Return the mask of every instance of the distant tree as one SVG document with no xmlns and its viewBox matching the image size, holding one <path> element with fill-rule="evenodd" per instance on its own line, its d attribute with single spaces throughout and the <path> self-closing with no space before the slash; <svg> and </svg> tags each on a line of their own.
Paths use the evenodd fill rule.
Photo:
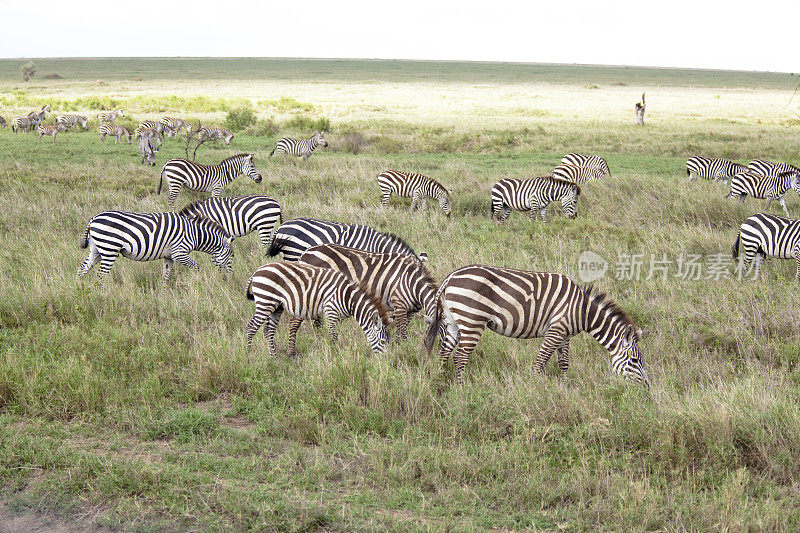
<svg viewBox="0 0 800 533">
<path fill-rule="evenodd" d="M 21 67 L 21 75 L 23 80 L 27 82 L 34 77 L 36 71 L 36 67 L 34 61 L 30 61 Z"/>
</svg>

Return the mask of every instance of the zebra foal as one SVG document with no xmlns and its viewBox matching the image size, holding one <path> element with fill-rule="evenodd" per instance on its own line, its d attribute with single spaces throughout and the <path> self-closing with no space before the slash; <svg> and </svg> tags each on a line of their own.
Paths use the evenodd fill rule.
<svg viewBox="0 0 800 533">
<path fill-rule="evenodd" d="M 198 131 L 198 142 L 203 142 L 214 139 L 217 140 L 223 140 L 226 145 L 230 144 L 231 140 L 234 138 L 234 134 L 228 129 L 217 126 L 201 126 Z"/>
<path fill-rule="evenodd" d="M 777 175 L 765 176 L 749 171 L 737 173 L 731 180 L 731 189 L 726 197 L 737 198 L 743 203 L 748 195 L 760 199 L 767 199 L 765 209 L 768 209 L 773 200 L 778 200 L 787 217 L 789 213 L 785 203 L 785 196 L 789 189 L 794 189 L 800 196 L 800 175 L 795 171 L 785 172 Z"/>
<path fill-rule="evenodd" d="M 205 217 L 217 223 L 231 235 L 235 237 L 242 237 L 254 231 L 258 232 L 261 244 L 264 248 L 268 248 L 270 244 L 270 239 L 277 225 L 282 222 L 282 211 L 278 202 L 270 197 L 259 195 L 240 196 L 211 198 L 190 204 L 182 209 L 179 214 L 191 219 L 201 217 Z"/>
<path fill-rule="evenodd" d="M 740 242 L 744 250 L 743 265 L 751 265 L 750 270 L 755 269 L 755 276 L 758 277 L 766 255 L 784 259 L 794 258 L 797 264 L 796 277 L 800 281 L 800 220 L 791 219 L 765 213 L 760 213 L 747 218 L 741 225 L 732 247 L 732 256 L 734 260 L 738 259 Z"/>
<path fill-rule="evenodd" d="M 119 116 L 125 117 L 122 108 L 119 108 L 111 111 L 103 111 L 97 114 L 97 118 L 102 122 L 112 122 Z"/>
<path fill-rule="evenodd" d="M 558 178 L 548 177 L 536 177 L 538 178 L 522 179 L 509 178 L 501 180 L 492 186 L 490 206 L 493 220 L 499 224 L 504 223 L 512 210 L 529 211 L 530 220 L 534 221 L 539 216 L 546 221 L 547 209 L 550 203 L 560 200 L 564 215 L 570 218 L 575 218 L 577 214 L 577 204 L 581 190 L 576 183 Z"/>
<path fill-rule="evenodd" d="M 746 166 L 720 158 L 712 158 L 701 156 L 695 156 L 688 159 L 686 163 L 686 171 L 688 179 L 702 178 L 708 180 L 721 181 L 725 184 L 738 173 L 748 171 Z"/>
<path fill-rule="evenodd" d="M 47 135 L 51 136 L 54 144 L 55 139 L 59 132 L 66 131 L 67 127 L 62 124 L 50 125 L 42 125 L 40 124 L 37 129 L 38 135 L 37 143 L 41 141 L 42 136 Z"/>
<path fill-rule="evenodd" d="M 261 183 L 262 177 L 253 163 L 253 154 L 238 154 L 227 158 L 216 165 L 206 165 L 193 162 L 183 158 L 168 160 L 161 171 L 157 194 L 161 193 L 162 185 L 165 178 L 168 186 L 168 203 L 170 208 L 174 209 L 176 199 L 183 186 L 192 191 L 205 192 L 210 192 L 213 197 L 218 197 L 231 182 L 240 175 L 246 174 L 256 183 Z"/>
<path fill-rule="evenodd" d="M 303 140 L 299 140 L 291 138 L 283 138 L 279 140 L 274 148 L 269 155 L 270 157 L 274 154 L 287 154 L 299 157 L 305 162 L 312 154 L 318 146 L 328 147 L 328 143 L 324 136 L 324 132 L 317 132 L 311 138 Z"/>
<path fill-rule="evenodd" d="M 381 206 L 386 207 L 392 194 L 405 198 L 412 198 L 411 211 L 415 211 L 417 207 L 424 209 L 428 198 L 438 201 L 442 210 L 449 217 L 451 212 L 450 197 L 450 191 L 437 181 L 426 176 L 419 174 L 389 170 L 377 176 L 378 184 L 381 191 Z"/>
</svg>

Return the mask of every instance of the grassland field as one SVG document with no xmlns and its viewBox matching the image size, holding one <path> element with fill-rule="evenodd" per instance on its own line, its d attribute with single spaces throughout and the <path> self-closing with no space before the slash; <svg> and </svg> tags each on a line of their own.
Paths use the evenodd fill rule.
<svg viewBox="0 0 800 533">
<path fill-rule="evenodd" d="M 788 74 L 607 67 L 434 62 L 230 59 L 41 59 L 33 81 L 19 81 L 20 60 L 0 60 L 0 114 L 7 119 L 50 103 L 54 115 L 67 111 L 90 116 L 90 131 L 61 133 L 55 141 L 0 129 L 0 377 L 0 526 L 16 523 L 140 531 L 315 530 L 610 530 L 797 531 L 800 527 L 800 300 L 793 261 L 769 260 L 762 279 L 681 279 L 673 263 L 666 278 L 615 279 L 613 266 L 623 253 L 649 255 L 728 254 L 741 221 L 764 208 L 763 201 L 733 202 L 722 184 L 686 181 L 685 160 L 692 155 L 723 156 L 744 163 L 755 157 L 799 163 L 798 77 Z M 106 284 L 74 278 L 84 254 L 77 244 L 91 216 L 105 209 L 166 211 L 166 197 L 155 193 L 161 164 L 184 153 L 183 141 L 166 139 L 153 168 L 142 166 L 135 145 L 98 139 L 96 112 L 117 105 L 125 109 L 122 125 L 171 114 L 221 125 L 230 110 L 248 106 L 258 118 L 228 145 L 203 145 L 197 161 L 211 163 L 241 151 L 253 153 L 264 182 L 239 177 L 225 194 L 264 193 L 281 201 L 286 219 L 302 215 L 365 224 L 398 234 L 430 257 L 429 267 L 439 281 L 458 266 L 476 262 L 565 273 L 577 279 L 578 255 L 588 249 L 608 260 L 612 267 L 600 284 L 649 334 L 641 343 L 652 384 L 650 391 L 610 375 L 608 353 L 586 334 L 573 338 L 571 369 L 561 381 L 553 362 L 543 377 L 531 372 L 540 341 L 517 341 L 486 332 L 469 362 L 463 387 L 422 348 L 423 321 L 413 320 L 408 341 L 391 347 L 385 357 L 373 357 L 354 321 L 344 321 L 337 346 L 307 323 L 297 336 L 301 359 L 269 358 L 262 336 L 245 352 L 243 329 L 254 308 L 244 297 L 244 283 L 255 268 L 267 261 L 255 235 L 235 240 L 234 274 L 223 280 L 206 255 L 196 254 L 200 272 L 178 267 L 167 287 L 160 283 L 161 264 L 118 260 Z M 584 185 L 576 220 L 565 219 L 554 205 L 548 223 L 532 222 L 521 212 L 499 227 L 489 219 L 489 189 L 499 178 L 544 175 L 571 150 L 606 157 L 613 177 Z M 375 176 L 387 167 L 426 173 L 452 188 L 453 215 L 448 219 L 435 208 L 410 214 L 408 200 L 395 199 L 381 210 Z M 323 124 L 331 147 L 316 151 L 309 161 L 266 157 L 279 137 L 308 135 Z M 647 93 L 645 127 L 633 125 L 633 103 Z M 800 218 L 800 199 L 791 191 L 786 200 L 790 215 Z M 279 349 L 286 343 L 285 322 L 276 335 Z M 205 197 L 182 192 L 178 203 Z"/>
</svg>

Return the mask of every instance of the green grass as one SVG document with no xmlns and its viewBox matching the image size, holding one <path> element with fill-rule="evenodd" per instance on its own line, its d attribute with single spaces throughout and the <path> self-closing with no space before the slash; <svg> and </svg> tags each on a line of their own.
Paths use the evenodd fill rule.
<svg viewBox="0 0 800 533">
<path fill-rule="evenodd" d="M 408 341 L 375 358 L 353 320 L 342 323 L 338 345 L 306 324 L 297 336 L 301 359 L 270 358 L 260 335 L 246 354 L 243 329 L 254 308 L 244 297 L 244 282 L 266 260 L 255 235 L 236 240 L 234 275 L 223 280 L 206 255 L 198 254 L 199 274 L 178 267 L 169 286 L 160 284 L 160 264 L 118 260 L 105 286 L 73 278 L 84 255 L 76 246 L 90 216 L 105 209 L 164 211 L 167 198 L 155 195 L 158 168 L 141 167 L 134 145 L 99 142 L 94 122 L 89 132 L 60 134 L 55 144 L 0 130 L 0 284 L 7 289 L 0 305 L 0 496 L 11 513 L 41 513 L 134 530 L 479 530 L 492 528 L 594 530 L 796 530 L 800 525 L 796 488 L 800 482 L 800 398 L 797 282 L 792 261 L 768 261 L 763 281 L 616 280 L 608 277 L 601 284 L 650 335 L 641 344 L 653 384 L 650 393 L 610 375 L 608 354 L 585 334 L 572 339 L 572 368 L 563 382 L 551 362 L 545 377 L 531 373 L 539 343 L 485 334 L 467 366 L 464 386 L 422 349 L 423 322 L 413 320 Z M 65 80 L 18 82 L 18 63 L 0 61 L 0 91 L 23 85 L 29 98 L 70 100 L 102 96 L 130 103 L 127 122 L 159 115 L 142 104 L 175 96 L 174 113 L 222 123 L 227 112 L 184 108 L 195 95 L 230 104 L 247 99 L 263 124 L 236 136 L 231 146 L 201 147 L 198 159 L 212 163 L 239 151 L 252 152 L 265 181 L 258 185 L 241 176 L 225 193 L 265 192 L 282 202 L 285 217 L 308 216 L 363 223 L 402 235 L 418 251 L 426 251 L 437 280 L 467 263 L 479 262 L 576 274 L 577 256 L 588 248 L 614 263 L 620 254 L 728 253 L 741 220 L 763 209 L 763 202 L 733 203 L 715 183 L 685 181 L 685 159 L 694 154 L 799 161 L 797 127 L 787 127 L 798 102 L 784 108 L 795 86 L 789 75 L 530 65 L 240 60 L 40 60 L 39 73 L 58 72 Z M 499 228 L 488 219 L 489 189 L 498 178 L 543 174 L 571 150 L 606 156 L 614 177 L 584 186 L 577 220 L 562 219 L 556 207 L 548 224 L 532 223 L 520 212 Z M 407 200 L 392 199 L 389 209 L 380 209 L 375 175 L 389 167 L 433 175 L 453 190 L 453 216 L 448 219 L 433 209 L 410 215 Z M 307 162 L 266 156 L 280 136 L 311 134 L 295 116 L 330 120 L 329 143 Z M 632 107 L 643 87 L 648 91 L 647 126 L 633 127 Z M 181 141 L 167 139 L 156 163 L 184 154 Z M 344 139 L 356 133 L 364 137 L 358 155 Z M 791 215 L 800 213 L 800 198 L 786 197 Z M 284 324 L 277 335 L 279 349 L 286 345 Z M 7 119 L 18 110 L 15 104 L 0 110 Z M 204 196 L 181 193 L 180 204 Z M 116 83 L 139 75 L 145 82 Z M 697 101 L 719 103 L 705 110 Z"/>
</svg>

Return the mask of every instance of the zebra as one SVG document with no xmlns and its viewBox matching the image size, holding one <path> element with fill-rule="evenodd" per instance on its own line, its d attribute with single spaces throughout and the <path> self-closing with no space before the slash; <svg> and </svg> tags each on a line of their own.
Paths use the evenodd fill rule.
<svg viewBox="0 0 800 533">
<path fill-rule="evenodd" d="M 779 163 L 758 159 L 756 159 L 749 162 L 747 169 L 758 174 L 766 176 L 774 176 L 786 172 L 795 172 L 800 173 L 800 169 L 789 164 L 783 163 Z"/>
<path fill-rule="evenodd" d="M 777 199 L 788 218 L 788 210 L 785 203 L 785 195 L 791 187 L 800 195 L 800 175 L 794 171 L 782 173 L 776 176 L 764 176 L 748 171 L 736 174 L 732 179 L 730 192 L 725 197 L 738 198 L 743 204 L 748 194 L 754 198 L 767 199 L 765 210 L 769 208 L 772 201 Z"/>
<path fill-rule="evenodd" d="M 63 124 L 51 125 L 46 125 L 40 124 L 37 129 L 38 133 L 38 137 L 37 142 L 40 142 L 43 135 L 48 135 L 52 137 L 53 143 L 55 142 L 55 139 L 58 133 L 67 129 Z"/>
<path fill-rule="evenodd" d="M 37 129 L 42 120 L 36 112 L 32 112 L 25 116 L 15 117 L 12 121 L 11 127 L 13 132 L 15 133 L 22 130 L 26 133 L 31 129 Z"/>
<path fill-rule="evenodd" d="M 262 182 L 262 177 L 253 163 L 253 154 L 245 154 L 241 153 L 227 158 L 217 165 L 203 165 L 182 158 L 172 159 L 167 162 L 162 169 L 159 182 L 157 194 L 161 193 L 162 186 L 165 176 L 168 184 L 168 203 L 171 209 L 174 209 L 176 199 L 182 187 L 193 191 L 210 192 L 213 197 L 218 197 L 229 183 L 242 174 L 246 174 L 256 183 Z"/>
<path fill-rule="evenodd" d="M 110 123 L 102 123 L 99 128 L 100 140 L 103 141 L 107 135 L 115 137 L 115 146 L 121 137 L 125 137 L 130 145 L 132 141 L 132 137 L 129 131 L 125 127 Z"/>
<path fill-rule="evenodd" d="M 186 120 L 178 118 L 162 117 L 159 122 L 170 129 L 174 130 L 175 133 L 180 133 L 184 128 L 188 134 L 191 129 L 191 124 Z"/>
<path fill-rule="evenodd" d="M 135 131 L 139 130 L 150 129 L 154 130 L 159 133 L 159 135 L 165 136 L 169 138 L 173 138 L 176 134 L 176 131 L 168 125 L 152 120 L 144 120 L 146 121 L 141 121 Z"/>
<path fill-rule="evenodd" d="M 88 121 L 85 116 L 70 114 L 65 115 L 61 115 L 57 116 L 56 120 L 57 124 L 62 124 L 68 128 L 75 126 L 81 125 L 85 130 L 88 130 Z"/>
<path fill-rule="evenodd" d="M 337 340 L 337 326 L 341 318 L 353 316 L 363 331 L 374 353 L 384 354 L 388 336 L 387 329 L 389 322 L 387 311 L 383 303 L 356 281 L 352 281 L 342 274 L 334 270 L 294 262 L 278 261 L 259 267 L 248 280 L 247 298 L 255 301 L 255 313 L 245 328 L 247 349 L 251 349 L 253 336 L 265 322 L 264 330 L 270 355 L 275 357 L 278 352 L 273 338 L 281 315 L 284 311 L 298 319 L 326 319 L 328 329 L 334 344 Z M 288 354 L 295 354 L 294 337 L 289 338 Z"/>
<path fill-rule="evenodd" d="M 743 265 L 751 264 L 751 271 L 755 267 L 755 276 L 758 277 L 766 255 L 786 259 L 794 258 L 797 264 L 796 277 L 800 281 L 800 220 L 796 220 L 765 213 L 759 213 L 749 217 L 743 222 L 732 246 L 732 258 L 737 261 L 739 254 L 739 244 L 742 244 L 744 250 Z"/>
<path fill-rule="evenodd" d="M 333 244 L 324 244 L 311 247 L 304 252 L 298 260 L 302 263 L 332 269 L 340 272 L 355 282 L 359 282 L 383 301 L 387 308 L 393 312 L 393 319 L 400 340 L 406 340 L 408 322 L 413 314 L 420 310 L 424 310 L 425 322 L 430 325 L 434 317 L 436 304 L 435 299 L 437 288 L 434 280 L 425 265 L 403 253 L 373 253 Z M 302 322 L 302 318 L 294 318 L 291 322 L 289 333 L 290 339 L 294 339 L 297 330 Z"/>
<path fill-rule="evenodd" d="M 300 140 L 289 138 L 283 138 L 278 141 L 275 147 L 269 155 L 270 157 L 274 154 L 287 154 L 299 157 L 305 162 L 318 146 L 328 147 L 328 143 L 324 136 L 324 132 L 321 131 L 316 133 L 308 139 Z"/>
<path fill-rule="evenodd" d="M 204 218 L 191 219 L 172 213 L 141 213 L 114 211 L 104 211 L 94 216 L 89 222 L 80 244 L 81 249 L 89 248 L 89 255 L 78 269 L 78 278 L 83 277 L 99 261 L 98 278 L 102 279 L 109 271 L 120 254 L 136 261 L 148 261 L 164 258 L 163 277 L 165 282 L 169 280 L 175 261 L 198 271 L 198 266 L 188 255 L 194 249 L 212 255 L 212 263 L 223 271 L 230 272 L 234 254 L 232 246 L 233 238 L 215 222 Z"/>
<path fill-rule="evenodd" d="M 148 130 L 155 133 L 155 135 L 143 135 L 139 138 L 138 149 L 142 157 L 142 164 L 145 165 L 155 166 L 155 158 L 158 151 L 160 142 L 158 133 L 153 130 Z"/>
<path fill-rule="evenodd" d="M 686 161 L 686 171 L 688 179 L 692 180 L 698 177 L 709 180 L 721 181 L 726 185 L 737 173 L 744 172 L 748 170 L 745 166 L 734 162 L 719 158 L 712 158 L 701 156 L 693 156 Z"/>
<path fill-rule="evenodd" d="M 411 203 L 411 211 L 415 210 L 418 206 L 424 209 L 428 197 L 439 201 L 440 207 L 446 216 L 450 216 L 451 208 L 449 196 L 451 192 L 437 181 L 426 176 L 419 174 L 389 170 L 377 175 L 378 184 L 381 191 L 381 206 L 385 208 L 388 204 L 390 198 L 393 193 L 400 197 L 413 199 Z"/>
<path fill-rule="evenodd" d="M 198 131 L 198 141 L 201 142 L 212 139 L 223 140 L 227 146 L 235 136 L 230 130 L 217 126 L 201 126 Z"/>
<path fill-rule="evenodd" d="M 163 137 L 159 131 L 150 127 L 140 125 L 134 130 L 133 140 L 138 140 L 143 137 L 152 137 L 157 145 L 161 145 L 163 141 Z"/>
<path fill-rule="evenodd" d="M 278 202 L 272 198 L 261 195 L 247 195 L 228 197 L 212 198 L 192 203 L 180 210 L 179 214 L 188 218 L 206 217 L 216 222 L 231 235 L 238 238 L 249 234 L 254 231 L 258 232 L 261 245 L 265 248 L 269 247 L 271 237 L 277 226 L 283 222 L 282 209 Z"/>
<path fill-rule="evenodd" d="M 124 117 L 123 108 L 119 108 L 112 111 L 103 111 L 97 114 L 97 118 L 102 122 L 112 122 L 119 116 Z"/>
<path fill-rule="evenodd" d="M 463 372 L 469 357 L 486 327 L 509 338 L 544 338 L 534 365 L 535 373 L 541 373 L 555 349 L 558 353 L 558 367 L 562 377 L 566 374 L 569 364 L 569 338 L 585 330 L 611 353 L 611 368 L 613 372 L 649 387 L 649 380 L 638 345 L 642 332 L 636 328 L 627 314 L 604 293 L 593 287 L 583 288 L 567 277 L 557 273 L 537 272 L 483 265 L 470 265 L 458 269 L 447 276 L 440 286 L 436 296 L 437 310 L 431 327 L 426 334 L 425 345 L 430 353 L 438 334 L 441 339 L 439 354 L 440 361 L 445 365 L 455 349 L 453 356 L 458 384 L 463 383 Z"/>
<path fill-rule="evenodd" d="M 594 168 L 586 166 L 578 166 L 570 164 L 560 164 L 550 173 L 553 177 L 579 184 L 589 181 L 595 181 L 600 179 L 606 175 L 605 171 L 599 168 Z"/>
<path fill-rule="evenodd" d="M 0 129 L 5 128 L 7 127 L 7 123 L 4 117 L 0 116 Z"/>
<path fill-rule="evenodd" d="M 535 221 L 538 214 L 546 222 L 547 207 L 551 202 L 560 201 L 564 215 L 574 219 L 577 215 L 577 203 L 582 189 L 574 182 L 552 177 L 538 177 L 528 179 L 505 178 L 499 181 L 492 186 L 490 206 L 493 220 L 498 224 L 505 222 L 512 209 L 522 211 L 528 211 L 531 220 Z"/>
<path fill-rule="evenodd" d="M 562 158 L 561 163 L 570 165 L 587 167 L 593 170 L 599 170 L 603 172 L 602 177 L 611 177 L 610 169 L 605 159 L 599 156 L 593 156 L 574 153 L 570 153 Z"/>
<path fill-rule="evenodd" d="M 420 262 L 427 261 L 427 256 L 424 252 L 417 256 L 412 248 L 402 239 L 396 235 L 388 233 L 381 233 L 369 226 L 357 224 L 346 224 L 309 218 L 296 218 L 283 223 L 274 233 L 267 255 L 274 256 L 282 252 L 284 260 L 295 261 L 310 247 L 321 244 L 337 244 L 365 251 L 379 253 L 403 253 L 416 258 Z"/>
</svg>

